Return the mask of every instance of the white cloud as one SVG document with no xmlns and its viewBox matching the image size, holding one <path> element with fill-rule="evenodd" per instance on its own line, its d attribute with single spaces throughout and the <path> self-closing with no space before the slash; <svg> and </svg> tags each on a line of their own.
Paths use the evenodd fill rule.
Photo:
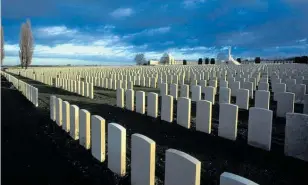
<svg viewBox="0 0 308 185">
<path fill-rule="evenodd" d="M 76 65 L 74 63 L 83 64 L 94 64 L 92 63 L 98 64 L 100 63 L 105 64 L 110 61 L 117 62 L 124 62 L 124 64 L 128 64 L 133 63 L 133 59 L 136 53 L 145 53 L 147 59 L 160 59 L 164 52 L 169 52 L 178 60 L 188 59 L 189 60 L 195 60 L 201 57 L 215 57 L 218 51 L 217 49 L 204 47 L 203 46 L 199 47 L 189 48 L 191 47 L 177 48 L 170 48 L 164 51 L 159 52 L 155 51 L 151 51 L 147 50 L 147 45 L 140 46 L 126 45 L 106 46 L 106 44 L 102 39 L 102 43 L 94 42 L 88 45 L 84 45 L 71 43 L 59 44 L 53 47 L 45 45 L 35 45 L 34 56 L 35 60 L 34 65 L 41 64 L 51 64 L 53 65 L 58 64 L 63 65 L 69 63 Z M 18 52 L 19 48 L 17 44 L 13 45 L 5 45 L 6 50 L 10 50 L 11 56 L 4 63 L 18 64 L 19 61 L 18 56 Z"/>
<path fill-rule="evenodd" d="M 106 59 L 104 62 L 96 60 L 87 59 L 87 60 L 78 59 L 62 58 L 48 58 L 34 57 L 32 61 L 32 65 L 65 65 L 69 64 L 74 65 L 110 65 L 114 66 L 119 65 L 131 65 L 135 64 L 133 61 L 129 62 L 124 62 L 120 60 L 119 61 L 115 61 Z M 10 56 L 11 57 L 6 57 L 3 62 L 4 65 L 18 65 L 21 63 L 20 62 L 18 57 Z"/>
<path fill-rule="evenodd" d="M 305 43 L 307 40 L 307 38 L 302 39 L 296 41 L 299 43 Z"/>
<path fill-rule="evenodd" d="M 130 16 L 134 13 L 133 9 L 129 8 L 119 8 L 110 13 L 111 16 L 115 18 L 129 17 Z"/>
<path fill-rule="evenodd" d="M 41 27 L 34 30 L 35 34 L 39 36 L 39 37 L 43 37 L 66 36 L 75 36 L 73 35 L 79 32 L 75 29 L 70 29 L 65 26 L 52 26 L 50 27 Z"/>
<path fill-rule="evenodd" d="M 145 53 L 147 59 L 159 59 L 164 52 L 170 52 L 175 58 L 180 60 L 185 59 L 195 59 L 206 56 L 213 57 L 217 54 L 215 48 L 198 47 L 170 48 L 164 51 L 152 51 L 148 49 L 148 45 L 146 44 L 140 46 L 136 46 L 131 44 L 124 39 L 127 38 L 138 35 L 145 36 L 150 36 L 156 34 L 164 34 L 169 32 L 171 28 L 169 27 L 163 27 L 151 29 L 147 29 L 140 32 L 129 35 L 123 37 L 112 33 L 113 32 L 104 32 L 99 35 L 94 35 L 75 30 L 71 30 L 63 26 L 55 26 L 51 27 L 36 29 L 47 34 L 57 36 L 62 35 L 65 37 L 69 38 L 69 41 L 59 42 L 54 45 L 35 44 L 33 64 L 65 64 L 70 63 L 75 65 L 76 63 L 81 64 L 91 64 L 94 62 L 98 63 L 119 62 L 133 63 L 133 60 L 136 53 Z M 7 59 L 8 63 L 17 64 L 19 63 L 18 54 L 19 48 L 19 44 L 5 44 L 5 50 L 7 54 Z M 115 27 L 111 25 L 100 26 L 104 30 L 109 30 Z M 165 41 L 163 45 L 169 45 L 175 43 L 172 41 Z M 73 38 L 69 33 L 75 33 Z M 53 28 L 49 30 L 48 28 Z"/>
<path fill-rule="evenodd" d="M 131 34 L 130 34 L 123 36 L 124 39 L 129 38 L 131 38 L 137 36 L 152 36 L 158 34 L 163 34 L 168 33 L 171 29 L 171 27 L 167 26 L 168 27 L 163 27 L 151 29 L 146 29 L 140 32 L 135 33 Z"/>
</svg>

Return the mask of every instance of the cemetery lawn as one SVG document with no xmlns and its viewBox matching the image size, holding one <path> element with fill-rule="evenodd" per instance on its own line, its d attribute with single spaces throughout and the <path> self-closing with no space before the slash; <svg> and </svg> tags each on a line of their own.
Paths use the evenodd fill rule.
<svg viewBox="0 0 308 185">
<path fill-rule="evenodd" d="M 217 136 L 219 105 L 214 105 L 213 110 L 212 134 L 210 135 L 195 131 L 194 119 L 192 119 L 192 128 L 188 130 L 179 126 L 175 122 L 169 123 L 130 111 L 116 107 L 116 91 L 94 87 L 94 100 L 53 87 L 23 77 L 12 75 L 38 88 L 39 92 L 39 106 L 36 110 L 19 92 L 12 93 L 8 91 L 2 94 L 2 104 L 12 101 L 10 105 L 12 109 L 7 108 L 7 112 L 2 112 L 2 116 L 7 115 L 6 122 L 10 121 L 16 124 L 13 130 L 17 129 L 22 134 L 30 138 L 22 141 L 28 140 L 37 143 L 37 147 L 31 146 L 35 154 L 23 154 L 18 152 L 25 152 L 26 144 L 21 145 L 14 137 L 15 144 L 10 144 L 11 150 L 17 150 L 15 154 L 7 154 L 6 158 L 17 166 L 32 160 L 38 155 L 37 174 L 44 173 L 44 168 L 48 176 L 44 178 L 56 183 L 63 182 L 69 184 L 120 184 L 129 184 L 130 175 L 131 135 L 135 133 L 142 134 L 156 141 L 156 184 L 162 185 L 164 179 L 165 151 L 170 148 L 176 149 L 191 155 L 201 161 L 201 185 L 218 185 L 220 175 L 224 172 L 231 172 L 249 179 L 263 185 L 308 184 L 306 173 L 308 169 L 308 163 L 303 161 L 284 156 L 283 150 L 284 144 L 284 119 L 277 119 L 273 120 L 272 148 L 270 152 L 252 147 L 247 144 L 247 128 L 248 112 L 239 110 L 238 140 L 234 142 L 224 139 Z M 90 151 L 87 151 L 82 147 L 52 121 L 49 117 L 49 103 L 51 94 L 61 99 L 77 106 L 81 109 L 86 109 L 93 115 L 99 115 L 105 119 L 107 123 L 118 123 L 127 129 L 127 176 L 120 178 L 110 172 L 107 168 L 107 161 L 99 163 L 92 157 Z M 160 92 L 156 89 L 134 87 L 134 90 L 142 90 L 148 92 Z M 14 118 L 10 117 L 14 107 L 19 111 Z M 195 117 L 196 106 L 192 103 L 192 118 Z M 20 156 L 21 162 L 16 162 L 15 156 Z M 174 105 L 175 119 L 176 117 L 176 101 Z M 25 171 L 22 175 L 29 173 L 24 166 Z M 24 155 L 30 155 L 28 161 Z M 20 110 L 23 106 L 27 112 Z M 13 138 L 11 132 L 7 137 Z M 8 163 L 4 168 L 10 168 Z M 106 146 L 107 158 L 108 160 L 108 152 Z"/>
</svg>

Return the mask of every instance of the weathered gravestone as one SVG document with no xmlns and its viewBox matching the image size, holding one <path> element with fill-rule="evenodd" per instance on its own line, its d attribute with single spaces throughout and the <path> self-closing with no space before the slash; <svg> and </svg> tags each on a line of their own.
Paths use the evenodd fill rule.
<svg viewBox="0 0 308 185">
<path fill-rule="evenodd" d="M 308 161 L 308 115 L 306 114 L 292 113 L 287 113 L 286 116 L 285 140 L 285 146 L 284 151 L 285 155 L 290 156 L 306 161 Z"/>
</svg>

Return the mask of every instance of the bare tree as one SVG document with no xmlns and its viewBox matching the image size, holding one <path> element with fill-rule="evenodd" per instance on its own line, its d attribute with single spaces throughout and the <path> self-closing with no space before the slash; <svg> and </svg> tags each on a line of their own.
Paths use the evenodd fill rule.
<svg viewBox="0 0 308 185">
<path fill-rule="evenodd" d="M 138 65 L 142 65 L 146 63 L 145 55 L 142 53 L 138 53 L 140 54 L 136 54 L 135 59 L 136 64 Z"/>
<path fill-rule="evenodd" d="M 27 70 L 27 68 L 32 62 L 33 51 L 34 49 L 33 42 L 33 38 L 32 33 L 30 20 L 27 20 L 25 24 L 24 22 L 21 27 L 20 39 L 20 43 L 19 44 L 20 48 L 19 55 L 22 68 L 25 67 Z"/>
<path fill-rule="evenodd" d="M 4 36 L 3 30 L 3 26 L 1 26 L 1 66 L 3 64 L 3 60 L 5 56 L 4 51 L 4 38 L 3 34 Z"/>
</svg>

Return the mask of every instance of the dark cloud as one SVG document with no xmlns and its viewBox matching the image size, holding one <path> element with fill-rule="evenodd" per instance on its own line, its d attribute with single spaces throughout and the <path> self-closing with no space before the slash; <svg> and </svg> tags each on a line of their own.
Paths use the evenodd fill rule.
<svg viewBox="0 0 308 185">
<path fill-rule="evenodd" d="M 140 34 L 128 39 L 124 39 L 125 43 L 137 46 L 148 45 L 148 49 L 152 51 L 163 51 L 169 48 L 196 47 L 222 47 L 228 45 L 239 47 L 234 50 L 235 54 L 244 56 L 259 53 L 266 55 L 283 54 L 301 52 L 305 51 L 306 46 L 301 48 L 289 47 L 298 45 L 297 40 L 308 38 L 308 25 L 305 19 L 308 15 L 308 1 L 304 0 L 224 0 L 208 0 L 201 3 L 196 3 L 193 8 L 184 8 L 183 1 L 175 0 L 166 1 L 160 0 L 132 0 L 128 1 L 120 0 L 69 0 L 65 1 L 55 0 L 29 0 L 25 1 L 15 0 L 2 0 L 2 8 L 3 24 L 5 28 L 5 37 L 6 43 L 18 43 L 20 23 L 27 18 L 31 18 L 33 27 L 55 26 L 64 25 L 69 29 L 78 29 L 81 34 L 92 35 L 86 38 L 79 37 L 73 38 L 64 36 L 50 37 L 41 37 L 34 35 L 36 44 L 53 45 L 70 42 L 81 43 L 88 43 L 107 34 L 113 34 L 122 38 L 130 34 L 134 34 L 146 30 L 169 26 L 171 27 L 170 32 L 163 34 L 144 35 Z M 124 19 L 113 19 L 109 13 L 119 8 L 132 8 L 135 13 Z M 107 32 L 103 28 L 106 24 L 115 26 Z M 267 49 L 276 47 L 282 46 L 278 49 Z"/>
</svg>

